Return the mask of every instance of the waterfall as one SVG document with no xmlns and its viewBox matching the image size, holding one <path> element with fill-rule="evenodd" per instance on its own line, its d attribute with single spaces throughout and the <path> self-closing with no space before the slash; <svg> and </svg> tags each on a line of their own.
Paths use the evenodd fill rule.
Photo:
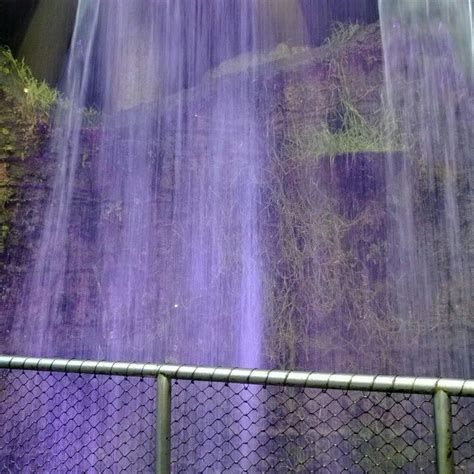
<svg viewBox="0 0 474 474">
<path fill-rule="evenodd" d="M 206 2 L 82 0 L 79 4 L 49 150 L 55 168 L 42 228 L 9 338 L 11 352 L 37 355 L 160 360 L 182 363 L 263 366 L 272 360 L 286 364 L 372 367 L 388 341 L 387 359 L 399 371 L 468 375 L 471 369 L 469 312 L 472 295 L 472 119 L 472 5 L 470 1 L 379 2 L 384 59 L 386 136 L 379 140 L 380 130 L 370 122 L 378 103 L 377 44 L 376 35 L 352 26 L 341 30 L 319 51 L 309 49 L 312 20 L 303 18 L 308 5 L 295 0 Z M 370 125 L 368 147 L 374 135 L 386 174 L 374 184 L 362 173 L 363 186 L 379 193 L 369 205 L 379 209 L 386 196 L 386 214 L 366 242 L 354 212 L 366 217 L 369 201 L 359 202 L 349 213 L 343 209 L 358 196 L 336 192 L 324 176 L 344 173 L 339 163 L 329 170 L 315 159 L 332 153 L 326 140 L 358 132 L 353 123 L 339 130 L 334 116 L 347 109 L 346 99 L 362 106 L 362 126 Z M 364 71 L 343 57 L 357 54 L 357 30 L 376 55 L 365 67 L 372 84 L 368 106 L 357 82 Z M 351 340 L 356 354 L 367 343 L 374 347 L 373 361 L 365 365 L 337 347 Z M 368 157 L 347 162 L 348 173 L 361 174 L 366 165 L 379 172 Z M 384 265 L 370 261 L 369 249 L 376 248 L 387 257 Z M 272 183 L 281 183 L 281 193 L 273 204 L 270 199 Z M 283 216 L 290 202 L 299 216 Z M 387 328 L 387 334 L 374 334 L 373 325 Z M 343 81 L 348 83 L 347 98 L 340 90 Z M 350 289 L 361 280 L 360 293 Z M 330 220 L 321 222 L 330 207 Z M 98 117 L 90 124 L 91 109 Z M 264 221 L 269 208 L 271 225 Z M 337 232 L 337 246 L 330 244 Z M 296 145 L 290 151 L 285 140 Z"/>
<path fill-rule="evenodd" d="M 392 2 L 379 2 L 384 55 L 387 106 L 392 124 L 397 129 L 390 148 L 401 148 L 404 154 L 389 154 L 387 166 L 387 200 L 390 224 L 387 246 L 389 250 L 388 270 L 391 283 L 393 308 L 400 325 L 400 366 L 405 373 L 456 374 L 463 377 L 472 376 L 472 329 L 470 310 L 473 294 L 472 267 L 473 211 L 472 202 L 473 168 L 472 97 L 472 21 L 470 1 L 424 1 L 399 0 Z"/>
<path fill-rule="evenodd" d="M 302 20 L 289 7 L 295 2 L 285 2 L 275 10 L 271 2 L 111 1 L 79 1 L 63 90 L 65 98 L 58 108 L 50 150 L 57 156 L 56 172 L 32 269 L 25 286 L 26 299 L 17 312 L 11 338 L 13 351 L 43 355 L 165 360 L 190 363 L 261 365 L 263 322 L 261 240 L 258 218 L 261 188 L 261 171 L 269 146 L 264 99 L 260 98 L 256 76 L 257 54 L 276 46 L 275 23 L 284 31 L 304 31 L 293 27 Z M 91 105 L 100 111 L 100 126 L 90 127 L 86 121 Z M 287 16 L 276 17 L 283 4 Z"/>
<path fill-rule="evenodd" d="M 54 353 L 55 340 L 64 336 L 56 333 L 56 329 L 63 323 L 61 308 L 64 304 L 67 281 L 68 268 L 72 255 L 68 232 L 76 175 L 81 153 L 81 128 L 84 120 L 81 112 L 86 102 L 91 76 L 91 60 L 99 13 L 98 2 L 82 0 L 77 10 L 76 22 L 66 69 L 65 88 L 67 99 L 58 109 L 54 122 L 55 134 L 50 143 L 51 152 L 59 156 L 51 195 L 45 214 L 41 238 L 38 245 L 33 266 L 25 290 L 26 297 L 19 308 L 13 331 L 16 350 L 26 351 L 31 347 L 35 353 Z"/>
</svg>

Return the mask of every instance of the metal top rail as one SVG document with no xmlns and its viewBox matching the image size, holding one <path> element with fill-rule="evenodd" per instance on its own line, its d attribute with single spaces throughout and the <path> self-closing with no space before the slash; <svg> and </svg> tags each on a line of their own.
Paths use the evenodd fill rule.
<svg viewBox="0 0 474 474">
<path fill-rule="evenodd" d="M 441 390 L 450 395 L 474 397 L 474 380 L 464 380 L 458 379 L 373 375 L 332 374 L 312 372 L 212 367 L 142 363 L 115 362 L 69 359 L 38 358 L 0 355 L 0 369 L 12 369 L 91 374 L 136 377 L 149 377 L 156 378 L 159 374 L 174 379 L 231 383 L 270 385 L 279 385 L 311 388 L 353 390 L 377 392 L 391 392 L 421 394 L 433 394 Z"/>
</svg>

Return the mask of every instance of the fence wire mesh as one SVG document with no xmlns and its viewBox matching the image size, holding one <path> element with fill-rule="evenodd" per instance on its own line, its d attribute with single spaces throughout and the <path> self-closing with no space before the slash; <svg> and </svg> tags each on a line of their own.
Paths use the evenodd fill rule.
<svg viewBox="0 0 474 474">
<path fill-rule="evenodd" d="M 250 386 L 234 384 L 176 381 L 173 387 L 172 464 L 176 472 L 243 472 L 314 472 L 323 473 L 346 472 L 356 473 L 373 472 L 397 472 L 434 471 L 434 435 L 431 396 L 369 393 L 267 386 Z"/>
<path fill-rule="evenodd" d="M 0 375 L 0 473 L 138 472 L 153 472 L 155 452 L 154 434 L 156 389 L 153 379 L 128 378 L 97 375 L 15 371 L 1 370 Z"/>
<path fill-rule="evenodd" d="M 349 473 L 436 472 L 435 440 L 432 395 L 388 393 L 234 383 L 176 380 L 172 383 L 171 456 L 171 472 L 209 473 L 224 472 L 286 472 Z M 0 473 L 133 472 L 154 472 L 156 468 L 157 387 L 156 378 L 131 377 L 53 372 L 38 372 L 34 370 L 0 369 Z M 452 410 L 454 461 L 457 472 L 474 473 L 474 398 L 452 396 Z"/>
<path fill-rule="evenodd" d="M 452 414 L 453 436 L 454 463 L 458 472 L 474 473 L 474 399 L 465 397 L 452 397 Z"/>
</svg>

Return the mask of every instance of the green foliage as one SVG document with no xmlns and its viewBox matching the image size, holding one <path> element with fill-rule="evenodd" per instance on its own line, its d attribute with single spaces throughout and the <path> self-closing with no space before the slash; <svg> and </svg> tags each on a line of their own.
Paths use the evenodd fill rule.
<svg viewBox="0 0 474 474">
<path fill-rule="evenodd" d="M 297 156 L 301 159 L 307 159 L 321 156 L 332 157 L 339 154 L 366 152 L 377 152 L 400 151 L 403 143 L 396 123 L 387 110 L 379 105 L 379 110 L 370 110 L 370 113 L 362 113 L 357 104 L 369 94 L 376 94 L 380 100 L 383 90 L 374 88 L 366 90 L 362 93 L 355 90 L 358 86 L 347 70 L 350 58 L 357 57 L 359 53 L 357 49 L 368 33 L 359 24 L 348 24 L 336 23 L 333 28 L 333 32 L 324 45 L 328 53 L 329 85 L 333 99 L 332 117 L 328 116 L 325 123 L 312 124 L 294 127 L 288 136 L 286 142 L 287 148 L 286 153 L 291 156 Z"/>
<path fill-rule="evenodd" d="M 332 31 L 330 37 L 326 40 L 324 45 L 328 48 L 333 50 L 338 49 L 344 46 L 350 42 L 358 32 L 362 31 L 362 27 L 357 23 L 349 24 L 338 22 L 333 23 Z"/>
<path fill-rule="evenodd" d="M 23 59 L 16 59 L 8 47 L 0 47 L 0 158 L 8 158 L 13 156 L 25 158 L 35 149 L 48 139 L 51 129 L 50 124 L 53 112 L 60 110 L 65 113 L 72 112 L 76 114 L 82 114 L 82 125 L 86 128 L 95 127 L 100 123 L 101 115 L 98 111 L 91 107 L 79 109 L 68 99 L 60 95 L 58 91 L 44 82 L 36 79 Z"/>
<path fill-rule="evenodd" d="M 9 247 L 12 243 L 22 239 L 14 219 L 19 206 L 15 204 L 23 199 L 24 190 L 18 189 L 27 176 L 26 165 L 22 160 L 31 155 L 43 145 L 49 137 L 50 129 L 48 123 L 52 109 L 58 101 L 58 93 L 45 83 L 37 80 L 23 60 L 16 59 L 8 48 L 0 46 L 0 254 L 7 252 Z M 12 164 L 18 159 L 18 165 Z"/>
<path fill-rule="evenodd" d="M 358 337 L 374 347 L 388 347 L 388 342 L 396 339 L 397 327 L 385 305 L 385 286 L 383 281 L 371 281 L 368 267 L 382 268 L 385 261 L 384 241 L 377 239 L 384 222 L 381 207 L 371 201 L 364 204 L 354 216 L 349 217 L 341 210 L 337 195 L 332 188 L 330 164 L 322 160 L 305 160 L 296 155 L 275 158 L 272 163 L 269 207 L 271 215 L 278 216 L 273 229 L 273 244 L 266 259 L 272 276 L 266 283 L 265 307 L 271 318 L 267 321 L 268 355 L 276 366 L 287 367 L 305 366 L 315 354 L 335 354 L 343 350 L 345 355 L 364 351 L 353 342 Z"/>
<path fill-rule="evenodd" d="M 10 49 L 3 46 L 0 50 L 0 84 L 7 94 L 18 100 L 20 111 L 24 117 L 32 123 L 43 121 L 48 119 L 51 111 L 57 101 L 59 96 L 58 92 L 46 83 L 35 78 L 23 59 L 18 59 L 14 57 Z"/>
<path fill-rule="evenodd" d="M 270 349 L 269 356 L 275 365 L 285 367 L 306 366 L 316 354 L 345 362 L 341 370 L 351 370 L 348 353 L 358 360 L 363 356 L 368 364 L 390 366 L 390 351 L 372 352 L 368 357 L 360 341 L 371 347 L 388 348 L 397 339 L 398 327 L 387 299 L 386 281 L 373 275 L 382 275 L 386 257 L 383 236 L 384 208 L 371 199 L 354 202 L 351 212 L 346 212 L 331 177 L 345 159 L 348 167 L 365 165 L 377 170 L 376 157 L 369 157 L 366 153 L 381 153 L 402 149 L 398 126 L 382 105 L 381 59 L 376 55 L 378 31 L 354 25 L 337 24 L 331 37 L 321 49 L 325 49 L 319 88 L 311 95 L 292 90 L 289 121 L 294 126 L 285 130 L 282 148 L 277 149 L 269 171 L 269 208 L 273 221 L 275 254 L 266 257 L 272 276 L 266 284 L 266 312 L 271 315 L 266 326 Z M 320 112 L 313 115 L 308 106 L 308 116 L 301 112 L 306 95 Z M 361 66 L 370 68 L 367 74 L 361 72 Z M 362 153 L 351 160 L 347 155 Z"/>
<path fill-rule="evenodd" d="M 354 153 L 361 152 L 384 152 L 388 151 L 386 130 L 384 122 L 378 118 L 372 124 L 359 114 L 355 108 L 346 109 L 346 111 L 342 117 L 342 127 L 336 131 L 332 131 L 326 123 L 323 127 L 318 128 L 310 126 L 297 130 L 287 139 L 288 153 L 292 154 L 296 152 L 301 158 L 323 156 L 332 157 L 338 154 Z"/>
</svg>

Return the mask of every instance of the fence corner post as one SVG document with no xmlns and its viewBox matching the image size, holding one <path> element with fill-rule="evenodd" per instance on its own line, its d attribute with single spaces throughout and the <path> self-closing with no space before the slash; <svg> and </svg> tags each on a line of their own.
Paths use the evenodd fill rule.
<svg viewBox="0 0 474 474">
<path fill-rule="evenodd" d="M 451 402 L 450 397 L 444 390 L 437 390 L 434 394 L 434 408 L 435 430 L 436 461 L 437 471 L 438 474 L 450 474 L 454 473 L 453 447 L 452 444 L 452 423 Z"/>
<path fill-rule="evenodd" d="M 159 374 L 157 378 L 157 383 L 158 387 L 157 391 L 156 414 L 156 448 L 155 471 L 158 474 L 169 474 L 171 471 L 171 381 L 169 377 Z"/>
</svg>

